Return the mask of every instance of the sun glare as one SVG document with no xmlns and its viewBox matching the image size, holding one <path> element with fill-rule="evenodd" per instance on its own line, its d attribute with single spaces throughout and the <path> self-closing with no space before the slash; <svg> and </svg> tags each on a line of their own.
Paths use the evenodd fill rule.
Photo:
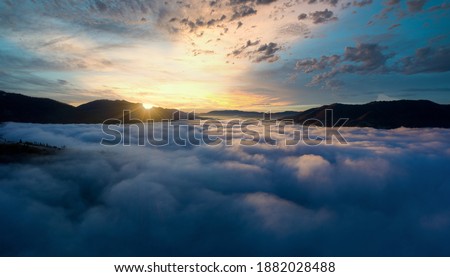
<svg viewBox="0 0 450 277">
<path fill-rule="evenodd" d="M 143 106 L 145 109 L 150 109 L 155 105 L 148 103 L 144 103 Z"/>
</svg>

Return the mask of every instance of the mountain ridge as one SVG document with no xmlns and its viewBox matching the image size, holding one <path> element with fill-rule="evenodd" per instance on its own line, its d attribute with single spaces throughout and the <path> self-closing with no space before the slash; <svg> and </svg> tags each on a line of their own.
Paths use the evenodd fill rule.
<svg viewBox="0 0 450 277">
<path fill-rule="evenodd" d="M 175 109 L 167 109 L 159 107 L 154 107 L 148 110 L 144 108 L 141 103 L 134 103 L 123 100 L 106 100 L 108 99 L 95 100 L 78 106 L 74 106 L 51 99 L 47 98 L 41 98 L 28 96 L 16 93 L 9 93 L 4 91 L 0 91 L 0 122 L 5 122 L 10 121 L 14 122 L 67 124 L 84 123 L 90 124 L 101 123 L 108 119 L 118 119 L 124 122 L 131 122 L 135 120 L 145 121 L 150 120 L 160 121 L 164 119 L 179 119 L 181 117 L 186 118 L 190 115 L 186 113 Z M 130 111 L 130 114 L 123 112 Z"/>
<path fill-rule="evenodd" d="M 171 109 L 156 107 L 146 110 L 141 103 L 134 103 L 123 100 L 110 100 L 104 99 L 92 101 L 75 107 L 52 99 L 32 97 L 16 93 L 11 93 L 0 91 L 0 122 L 54 123 L 69 124 L 85 123 L 90 124 L 102 123 L 108 119 L 117 119 L 124 123 L 131 123 L 138 120 L 143 121 L 152 120 L 157 121 L 175 119 L 192 119 L 194 115 L 175 109 Z M 344 127 L 370 127 L 380 129 L 390 129 L 402 127 L 417 128 L 433 127 L 442 128 L 450 128 L 450 104 L 438 104 L 429 100 L 397 100 L 395 101 L 376 101 L 365 104 L 346 104 L 336 103 L 322 106 L 299 112 L 289 111 L 271 114 L 272 119 L 293 121 L 298 124 L 311 124 L 311 118 L 325 123 L 325 117 L 327 108 L 333 110 L 334 123 L 340 118 L 349 118 Z M 235 110 L 218 110 L 205 113 L 199 115 L 209 117 L 220 116 L 248 118 L 267 119 L 267 113 L 259 112 L 251 112 Z M 333 126 L 329 121 L 328 127 Z"/>
<path fill-rule="evenodd" d="M 380 129 L 392 129 L 401 127 L 418 128 L 432 127 L 441 128 L 450 128 L 450 105 L 438 104 L 429 100 L 398 100 L 394 101 L 376 101 L 365 104 L 344 104 L 336 103 L 315 108 L 310 109 L 293 116 L 285 117 L 281 120 L 293 120 L 295 123 L 308 125 L 308 120 L 315 119 L 320 121 L 325 124 L 325 113 L 327 109 L 333 110 L 333 121 L 336 122 L 340 118 L 349 118 L 344 127 L 370 127 Z M 328 121 L 327 127 L 332 127 L 331 121 Z"/>
</svg>

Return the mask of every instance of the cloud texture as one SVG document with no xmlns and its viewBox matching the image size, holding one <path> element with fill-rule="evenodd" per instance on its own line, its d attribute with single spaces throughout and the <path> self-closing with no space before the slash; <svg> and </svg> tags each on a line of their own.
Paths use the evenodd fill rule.
<svg viewBox="0 0 450 277">
<path fill-rule="evenodd" d="M 450 204 L 450 175 L 447 168 L 450 161 L 450 131 L 438 129 L 417 130 L 412 129 L 382 130 L 349 128 L 342 131 L 349 144 L 311 147 L 303 145 L 287 147 L 260 144 L 252 147 L 236 146 L 197 147 L 185 148 L 171 146 L 160 148 L 131 146 L 107 147 L 98 145 L 102 135 L 99 125 L 41 125 L 9 123 L 0 127 L 0 136 L 10 140 L 20 139 L 68 146 L 64 152 L 54 156 L 37 158 L 23 164 L 0 164 L 0 256 L 142 256 L 428 256 L 450 255 Z"/>
</svg>

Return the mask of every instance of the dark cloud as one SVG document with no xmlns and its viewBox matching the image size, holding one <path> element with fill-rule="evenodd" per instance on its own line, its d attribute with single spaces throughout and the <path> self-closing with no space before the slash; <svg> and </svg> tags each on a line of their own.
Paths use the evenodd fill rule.
<svg viewBox="0 0 450 277">
<path fill-rule="evenodd" d="M 222 15 L 220 18 L 216 19 L 210 19 L 207 23 L 208 26 L 211 27 L 209 26 L 214 26 L 216 24 L 225 20 L 226 19 L 226 15 Z"/>
<path fill-rule="evenodd" d="M 383 67 L 390 56 L 383 53 L 384 48 L 377 44 L 359 44 L 355 47 L 346 47 L 343 56 L 344 60 L 363 64 L 356 70 L 361 71 L 371 71 L 379 69 Z"/>
<path fill-rule="evenodd" d="M 450 71 L 450 47 L 440 47 L 436 48 L 430 47 L 426 47 L 417 49 L 415 55 L 406 57 L 397 62 L 397 71 L 406 74 L 429 73 L 438 72 L 446 72 Z"/>
<path fill-rule="evenodd" d="M 326 9 L 322 11 L 318 11 L 310 13 L 309 17 L 313 20 L 313 23 L 317 24 L 324 23 L 329 21 L 333 21 L 337 20 L 337 17 L 335 17 L 333 11 L 331 11 L 327 9 Z"/>
<path fill-rule="evenodd" d="M 99 0 L 95 0 L 95 5 L 97 9 L 101 12 L 105 12 L 108 8 L 106 4 Z"/>
<path fill-rule="evenodd" d="M 361 1 L 353 1 L 352 5 L 355 6 L 359 7 L 363 7 L 369 5 L 373 3 L 373 0 L 363 0 Z"/>
<path fill-rule="evenodd" d="M 396 5 L 400 3 L 400 0 L 389 0 L 384 2 L 386 3 L 385 4 L 389 6 L 391 6 Z"/>
<path fill-rule="evenodd" d="M 189 18 L 184 18 L 180 20 L 176 18 L 171 18 L 168 23 L 173 23 L 179 21 L 180 24 L 189 28 L 190 32 L 193 32 L 200 28 L 205 27 L 216 27 L 217 24 L 224 21 L 227 17 L 226 15 L 222 15 L 221 17 L 208 19 L 207 20 L 201 17 L 194 20 L 190 20 Z"/>
<path fill-rule="evenodd" d="M 247 4 L 251 4 L 256 0 L 230 0 L 229 3 L 229 5 L 240 5 Z"/>
<path fill-rule="evenodd" d="M 329 80 L 340 74 L 350 73 L 355 74 L 384 73 L 388 71 L 386 64 L 387 60 L 393 57 L 395 54 L 385 54 L 384 52 L 385 48 L 377 44 L 373 43 L 374 44 L 359 44 L 355 47 L 346 47 L 344 53 L 341 55 L 323 56 L 319 59 L 305 59 L 297 61 L 295 69 L 306 73 L 326 71 L 314 76 L 310 84 L 311 85 L 316 85 Z"/>
<path fill-rule="evenodd" d="M 308 15 L 305 12 L 297 16 L 298 20 L 303 20 L 310 19 L 312 20 L 314 24 L 318 24 L 337 20 L 337 17 L 335 17 L 333 11 L 331 11 L 327 9 L 326 9 L 322 11 L 317 11 L 313 12 Z"/>
<path fill-rule="evenodd" d="M 303 0 L 303 2 L 310 4 L 323 3 L 328 4 L 334 7 L 335 5 L 336 7 L 339 2 L 339 0 Z"/>
<path fill-rule="evenodd" d="M 267 5 L 275 2 L 278 0 L 230 0 L 229 3 L 231 5 L 235 5 L 250 4 L 263 5 Z"/>
<path fill-rule="evenodd" d="M 244 17 L 256 14 L 257 12 L 253 7 L 245 5 L 241 5 L 233 8 L 233 15 L 231 16 L 231 20 L 235 20 Z"/>
<path fill-rule="evenodd" d="M 418 13 L 425 12 L 425 11 L 432 12 L 436 11 L 443 10 L 450 8 L 450 4 L 444 3 L 432 6 L 427 9 L 425 9 L 426 4 L 430 1 L 426 0 L 407 0 L 406 5 L 407 9 L 404 9 L 401 4 L 400 0 L 390 0 L 383 3 L 386 7 L 378 14 L 374 18 L 381 19 L 386 19 L 390 13 L 396 11 L 396 18 L 400 19 L 406 16 L 414 16 Z"/>
<path fill-rule="evenodd" d="M 428 10 L 432 12 L 435 11 L 445 10 L 450 9 L 450 3 L 441 3 L 443 4 L 433 6 L 428 9 Z"/>
<path fill-rule="evenodd" d="M 279 58 L 275 53 L 281 49 L 276 43 L 270 42 L 272 43 L 265 44 L 260 46 L 255 52 L 257 56 L 253 61 L 258 63 L 264 61 L 270 62 L 274 62 L 278 60 Z"/>
<path fill-rule="evenodd" d="M 231 52 L 228 56 L 232 56 L 237 57 L 241 56 L 250 58 L 253 62 L 257 63 L 265 61 L 271 63 L 277 61 L 280 57 L 275 53 L 281 49 L 278 44 L 273 42 L 261 45 L 257 49 L 251 50 L 246 49 L 254 47 L 260 44 L 259 40 L 252 41 L 248 40 L 246 44 Z"/>
<path fill-rule="evenodd" d="M 0 136 L 12 140 L 20 139 L 67 146 L 66 150 L 57 155 L 37 158 L 21 163 L 0 165 L 0 255 L 6 256 L 450 256 L 450 211 L 448 204 L 450 193 L 450 177 L 447 169 L 450 159 L 449 131 L 442 129 L 411 129 L 383 130 L 347 128 L 343 132 L 350 145 L 287 148 L 263 145 L 252 147 L 205 147 L 184 148 L 169 146 L 164 148 L 138 147 L 103 147 L 99 145 L 102 134 L 99 125 L 42 125 L 9 123 L 0 127 Z"/>
<path fill-rule="evenodd" d="M 260 42 L 259 40 L 253 41 L 253 42 L 250 40 L 248 40 L 246 44 L 246 48 L 249 47 L 258 45 Z"/>
<path fill-rule="evenodd" d="M 66 85 L 70 83 L 69 82 L 65 80 L 61 79 L 59 79 L 57 80 L 58 84 L 62 85 Z"/>
<path fill-rule="evenodd" d="M 378 14 L 374 17 L 381 19 L 386 19 L 389 13 L 393 11 L 394 9 L 399 8 L 400 0 L 389 0 L 382 3 L 386 6 L 379 14 Z"/>
<path fill-rule="evenodd" d="M 340 74 L 397 73 L 409 75 L 421 73 L 433 73 L 446 72 L 450 71 L 450 47 L 426 47 L 417 49 L 414 55 L 404 57 L 396 60 L 392 65 L 388 65 L 387 61 L 396 55 L 393 53 L 386 53 L 387 48 L 375 43 L 359 44 L 355 47 L 346 47 L 343 55 L 324 56 L 319 59 L 303 59 L 296 62 L 296 70 L 306 73 L 319 73 L 312 78 L 310 85 L 317 85 L 331 79 Z"/>
<path fill-rule="evenodd" d="M 237 49 L 233 50 L 228 56 L 240 57 L 244 57 L 249 58 L 255 63 L 265 62 L 272 63 L 278 61 L 279 57 L 276 53 L 282 48 L 276 43 L 272 42 L 261 45 L 256 49 L 252 50 L 246 50 L 250 48 L 257 46 L 260 42 L 259 40 L 254 41 L 248 40 L 246 44 Z"/>
<path fill-rule="evenodd" d="M 303 20 L 307 18 L 309 16 L 307 14 L 303 13 L 298 16 L 298 20 Z"/>
<path fill-rule="evenodd" d="M 256 0 L 256 4 L 258 5 L 262 5 L 260 4 L 265 5 L 270 4 L 275 2 L 278 0 Z"/>
<path fill-rule="evenodd" d="M 400 24 L 394 24 L 392 25 L 387 29 L 392 30 L 399 27 L 400 26 L 402 25 Z"/>
<path fill-rule="evenodd" d="M 418 12 L 422 11 L 424 6 L 428 1 L 429 0 L 408 0 L 406 3 L 410 12 Z"/>
<path fill-rule="evenodd" d="M 313 72 L 319 70 L 323 70 L 327 68 L 335 66 L 340 62 L 341 62 L 341 57 L 338 55 L 334 55 L 330 56 L 323 56 L 319 59 L 306 59 L 297 61 L 296 65 L 296 69 L 304 72 L 307 73 Z"/>
</svg>

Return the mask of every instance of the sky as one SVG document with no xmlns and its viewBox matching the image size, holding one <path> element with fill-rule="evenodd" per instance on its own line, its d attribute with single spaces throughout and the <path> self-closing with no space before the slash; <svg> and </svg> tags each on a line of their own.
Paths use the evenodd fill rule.
<svg viewBox="0 0 450 277">
<path fill-rule="evenodd" d="M 427 99 L 440 103 L 450 103 L 450 58 L 449 15 L 450 1 L 420 0 L 349 1 L 345 0 L 214 0 L 159 1 L 155 0 L 106 1 L 102 0 L 78 1 L 64 0 L 60 1 L 4 0 L 0 2 L 0 90 L 15 92 L 37 97 L 46 97 L 75 105 L 98 99 L 121 99 L 142 103 L 147 107 L 155 106 L 202 111 L 218 109 L 233 109 L 262 111 L 303 110 L 309 107 L 334 103 L 364 103 L 379 100 L 412 99 Z"/>
</svg>

